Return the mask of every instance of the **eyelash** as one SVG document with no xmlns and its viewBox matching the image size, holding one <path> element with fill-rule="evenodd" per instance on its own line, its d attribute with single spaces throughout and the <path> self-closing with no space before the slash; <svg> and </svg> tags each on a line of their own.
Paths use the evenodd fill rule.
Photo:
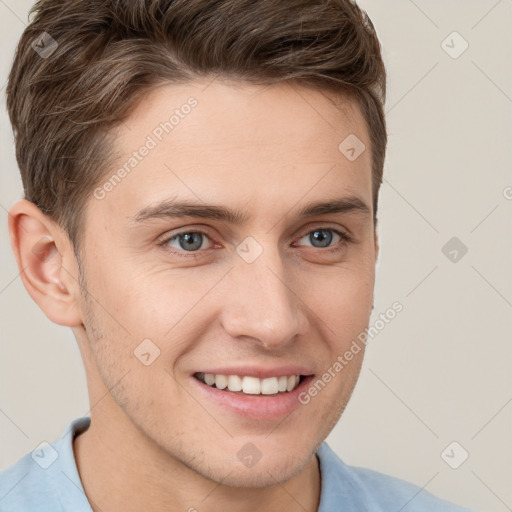
<svg viewBox="0 0 512 512">
<path fill-rule="evenodd" d="M 207 249 L 194 251 L 177 250 L 166 245 L 167 244 L 180 236 L 186 234 L 201 234 L 211 239 L 209 235 L 205 231 L 190 229 L 192 230 L 185 230 L 175 234 L 157 243 L 161 247 L 165 250 L 179 257 L 190 258 L 197 258 L 202 256 L 201 252 L 205 251 Z M 341 239 L 339 243 L 332 247 L 320 248 L 315 248 L 325 253 L 334 253 L 343 249 L 345 245 L 353 242 L 353 238 L 347 234 L 334 228 L 324 227 L 319 227 L 306 232 L 298 238 L 300 239 L 316 231 L 328 231 L 337 234 Z"/>
</svg>

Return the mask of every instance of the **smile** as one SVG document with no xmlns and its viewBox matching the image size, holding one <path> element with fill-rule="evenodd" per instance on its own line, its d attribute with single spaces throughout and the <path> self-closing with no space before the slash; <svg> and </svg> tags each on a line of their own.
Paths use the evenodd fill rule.
<svg viewBox="0 0 512 512">
<path fill-rule="evenodd" d="M 220 408 L 225 412 L 230 412 L 236 416 L 252 420 L 276 420 L 285 417 L 297 409 L 304 407 L 299 398 L 300 394 L 306 390 L 314 378 L 314 375 L 300 375 L 296 374 L 259 378 L 254 376 L 230 374 L 217 374 L 202 372 L 197 372 L 190 376 L 192 389 L 196 390 L 199 396 L 206 398 L 210 404 Z"/>
<path fill-rule="evenodd" d="M 211 387 L 221 390 L 225 390 L 240 394 L 259 395 L 276 395 L 280 393 L 292 392 L 300 383 L 305 376 L 297 375 L 264 378 L 262 379 L 252 376 L 227 375 L 219 374 L 214 374 L 198 372 L 194 374 L 194 377 Z"/>
</svg>

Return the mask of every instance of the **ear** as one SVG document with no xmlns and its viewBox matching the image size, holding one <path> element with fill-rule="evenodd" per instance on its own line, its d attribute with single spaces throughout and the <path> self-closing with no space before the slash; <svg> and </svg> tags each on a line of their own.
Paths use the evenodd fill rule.
<svg viewBox="0 0 512 512">
<path fill-rule="evenodd" d="M 375 261 L 377 262 L 379 254 L 380 248 L 378 236 L 377 228 L 375 225 L 374 231 L 375 249 Z"/>
<path fill-rule="evenodd" d="M 79 306 L 78 264 L 75 257 L 72 245 L 66 233 L 48 217 L 32 202 L 22 198 L 11 207 L 8 220 L 11 246 L 14 253 L 22 281 L 29 294 L 51 321 L 60 325 L 73 327 L 82 325 L 81 312 Z"/>
</svg>

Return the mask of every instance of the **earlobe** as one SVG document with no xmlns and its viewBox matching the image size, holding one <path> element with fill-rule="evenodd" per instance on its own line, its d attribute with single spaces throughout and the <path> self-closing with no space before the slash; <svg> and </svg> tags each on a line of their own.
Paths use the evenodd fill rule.
<svg viewBox="0 0 512 512">
<path fill-rule="evenodd" d="M 73 274 L 76 270 L 74 254 L 70 243 L 65 233 L 34 204 L 23 198 L 12 206 L 9 213 L 9 227 L 11 246 L 15 256 L 22 281 L 29 294 L 50 320 L 58 324 L 71 327 L 81 325 L 82 321 L 78 304 L 78 287 Z M 67 269 L 65 265 L 72 267 Z"/>
</svg>

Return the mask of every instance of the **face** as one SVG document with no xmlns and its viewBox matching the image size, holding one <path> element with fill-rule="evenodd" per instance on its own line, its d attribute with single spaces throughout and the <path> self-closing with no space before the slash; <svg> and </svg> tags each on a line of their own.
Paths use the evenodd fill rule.
<svg viewBox="0 0 512 512">
<path fill-rule="evenodd" d="M 233 486 L 267 486 L 289 479 L 303 468 L 337 422 L 352 393 L 362 363 L 363 349 L 323 386 L 317 386 L 316 396 L 305 395 L 368 325 L 372 306 L 376 249 L 372 207 L 371 160 L 367 127 L 356 104 L 344 99 L 337 108 L 328 94 L 283 84 L 266 87 L 216 82 L 182 86 L 166 85 L 152 92 L 115 134 L 119 158 L 88 203 L 83 240 L 83 269 L 86 289 L 81 306 L 85 335 L 78 334 L 93 403 L 107 393 L 108 399 L 90 413 L 111 428 L 127 419 L 129 434 L 157 448 L 162 460 L 170 457 L 209 479 Z M 247 393 L 214 388 L 200 381 L 202 374 L 237 375 Z M 338 146 L 352 133 L 368 148 L 355 159 L 348 159 Z M 292 375 L 302 375 L 296 390 L 279 392 L 274 386 L 294 384 Z M 219 388 L 226 386 L 226 379 L 216 377 Z M 230 386 L 236 389 L 238 379 L 229 377 Z M 329 207 L 312 209 L 319 203 L 329 203 Z"/>
</svg>

